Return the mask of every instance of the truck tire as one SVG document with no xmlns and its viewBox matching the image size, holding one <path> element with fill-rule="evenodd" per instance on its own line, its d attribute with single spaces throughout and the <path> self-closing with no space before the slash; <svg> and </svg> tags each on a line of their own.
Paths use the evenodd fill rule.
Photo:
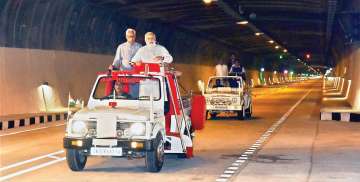
<svg viewBox="0 0 360 182">
<path fill-rule="evenodd" d="M 212 119 L 216 119 L 217 113 L 210 113 L 210 118 Z"/>
<path fill-rule="evenodd" d="M 243 106 L 243 110 L 239 111 L 237 111 L 237 118 L 240 120 L 244 120 L 246 116 L 245 110 Z"/>
<path fill-rule="evenodd" d="M 161 134 L 158 134 L 153 145 L 154 145 L 154 150 L 152 151 L 147 151 L 146 154 L 145 159 L 145 163 L 147 171 L 152 172 L 159 172 L 161 169 L 163 165 L 164 159 L 164 142 L 163 138 Z"/>
<path fill-rule="evenodd" d="M 72 171 L 82 171 L 84 168 L 87 161 L 87 156 L 79 151 L 81 150 L 71 149 L 67 149 L 66 152 L 66 157 L 67 163 L 69 167 Z"/>
<path fill-rule="evenodd" d="M 201 95 L 194 95 L 192 98 L 192 103 L 191 116 L 192 128 L 194 128 L 196 130 L 200 130 L 204 128 L 206 117 L 206 104 L 205 97 Z"/>
<path fill-rule="evenodd" d="M 248 107 L 245 111 L 245 115 L 246 119 L 251 119 L 252 115 L 252 103 L 250 103 L 249 108 Z"/>
</svg>

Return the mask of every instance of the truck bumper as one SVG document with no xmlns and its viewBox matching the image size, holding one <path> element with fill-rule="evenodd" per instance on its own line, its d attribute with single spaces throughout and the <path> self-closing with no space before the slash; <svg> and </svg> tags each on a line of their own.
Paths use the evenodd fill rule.
<svg viewBox="0 0 360 182">
<path fill-rule="evenodd" d="M 240 111 L 244 108 L 241 105 L 237 106 L 221 106 L 211 105 L 207 105 L 206 108 L 207 111 L 218 112 L 234 111 Z"/>
<path fill-rule="evenodd" d="M 117 145 L 111 147 L 117 147 L 122 148 L 123 153 L 128 154 L 126 153 L 136 152 L 140 152 L 151 151 L 155 150 L 153 145 L 154 141 L 152 140 L 117 140 Z M 90 151 L 91 147 L 95 147 L 93 144 L 93 139 L 91 138 L 71 138 L 65 137 L 63 140 L 63 145 L 65 149 L 70 149 L 85 150 Z"/>
</svg>

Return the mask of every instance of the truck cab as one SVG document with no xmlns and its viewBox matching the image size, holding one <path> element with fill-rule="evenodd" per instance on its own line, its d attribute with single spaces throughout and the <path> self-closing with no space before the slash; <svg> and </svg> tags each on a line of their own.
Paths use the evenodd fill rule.
<svg viewBox="0 0 360 182">
<path fill-rule="evenodd" d="M 251 118 L 252 112 L 252 100 L 250 86 L 245 83 L 241 76 L 213 76 L 209 78 L 206 88 L 203 93 L 206 99 L 206 116 L 210 115 L 211 118 L 215 118 L 219 113 L 229 112 L 236 113 L 238 118 L 241 119 Z"/>
<path fill-rule="evenodd" d="M 64 147 L 66 150 L 66 157 L 68 165 L 72 171 L 80 171 L 84 169 L 88 156 L 111 156 L 133 158 L 145 158 L 145 165 L 147 170 L 151 172 L 156 172 L 160 171 L 164 162 L 164 154 L 175 154 L 189 158 L 193 156 L 193 138 L 195 130 L 204 128 L 205 112 L 205 99 L 201 96 L 191 96 L 185 97 L 180 95 L 179 87 L 175 70 L 166 70 L 164 66 L 156 64 L 145 64 L 136 67 L 130 71 L 115 71 L 108 73 L 103 73 L 99 74 L 95 82 L 86 108 L 79 111 L 69 117 L 64 140 Z M 193 109 L 195 105 L 198 109 Z"/>
</svg>

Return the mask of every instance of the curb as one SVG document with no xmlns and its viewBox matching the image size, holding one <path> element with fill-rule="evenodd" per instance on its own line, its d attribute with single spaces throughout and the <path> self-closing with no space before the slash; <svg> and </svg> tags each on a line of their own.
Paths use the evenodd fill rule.
<svg viewBox="0 0 360 182">
<path fill-rule="evenodd" d="M 360 122 L 360 113 L 342 112 L 321 112 L 320 115 L 320 120 L 332 120 L 336 121 L 351 122 Z"/>
<path fill-rule="evenodd" d="M 30 115 L 30 114 L 24 117 L 18 117 L 10 118 L 3 120 L 0 119 L 0 131 L 5 131 L 11 129 L 12 129 L 34 125 L 42 124 L 47 123 L 59 121 L 64 121 L 66 120 L 68 116 L 67 112 L 62 112 L 58 113 L 50 113 L 34 114 Z"/>
</svg>

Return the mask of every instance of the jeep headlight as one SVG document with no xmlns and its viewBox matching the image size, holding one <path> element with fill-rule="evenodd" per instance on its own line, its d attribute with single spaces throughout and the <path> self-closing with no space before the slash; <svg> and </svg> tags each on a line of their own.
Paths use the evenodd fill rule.
<svg viewBox="0 0 360 182">
<path fill-rule="evenodd" d="M 237 101 L 238 101 L 236 97 L 235 97 L 233 98 L 232 99 L 232 103 L 237 103 Z"/>
<path fill-rule="evenodd" d="M 71 133 L 80 135 L 84 136 L 87 132 L 87 127 L 85 122 L 83 121 L 74 121 L 72 122 Z"/>
<path fill-rule="evenodd" d="M 210 98 L 208 97 L 206 97 L 206 103 L 209 104 L 210 102 Z"/>
<path fill-rule="evenodd" d="M 140 136 L 145 135 L 145 124 L 143 123 L 135 123 L 131 125 L 130 128 L 130 135 L 133 136 Z"/>
</svg>

